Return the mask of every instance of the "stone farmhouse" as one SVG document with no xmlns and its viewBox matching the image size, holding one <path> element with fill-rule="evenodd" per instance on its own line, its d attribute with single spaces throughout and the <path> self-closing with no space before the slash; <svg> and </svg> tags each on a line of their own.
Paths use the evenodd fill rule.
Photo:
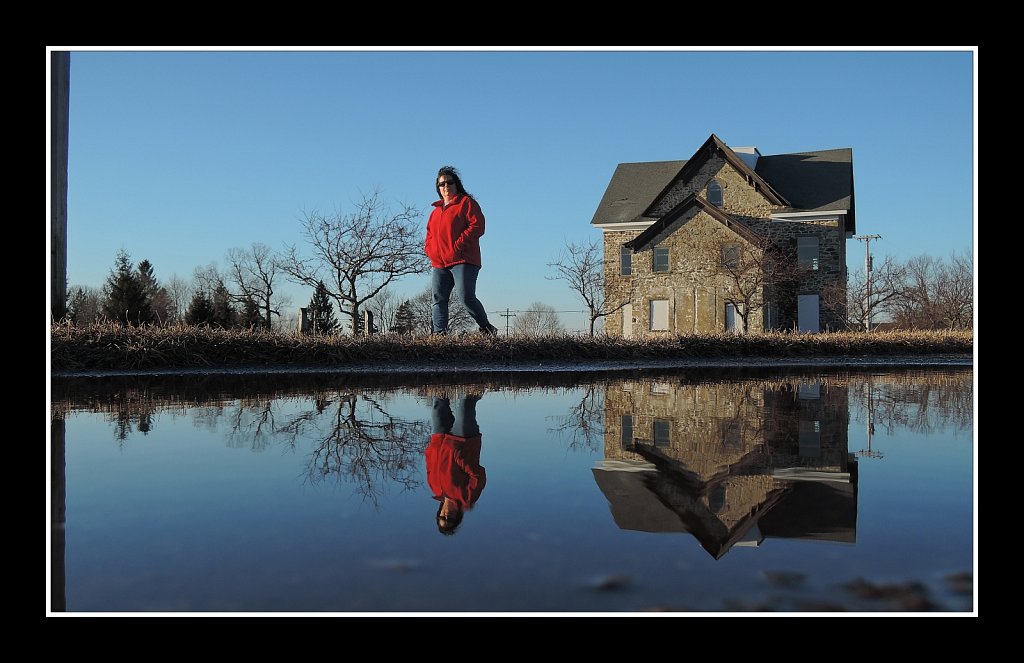
<svg viewBox="0 0 1024 663">
<path fill-rule="evenodd" d="M 756 147 L 730 148 L 713 133 L 688 161 L 619 163 L 591 222 L 603 232 L 606 310 L 615 311 L 605 317 L 605 333 L 629 337 L 721 332 L 752 333 L 776 329 L 815 332 L 841 328 L 846 313 L 847 241 L 856 231 L 852 148 L 763 156 Z"/>
</svg>

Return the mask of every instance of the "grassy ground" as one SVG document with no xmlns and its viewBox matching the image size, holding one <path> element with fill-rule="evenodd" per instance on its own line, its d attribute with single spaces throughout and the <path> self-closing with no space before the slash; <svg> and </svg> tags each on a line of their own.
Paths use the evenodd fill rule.
<svg viewBox="0 0 1024 663">
<path fill-rule="evenodd" d="M 379 335 L 368 337 L 328 336 L 301 336 L 291 333 L 210 329 L 191 327 L 125 327 L 110 323 L 79 327 L 63 324 L 51 326 L 51 370 L 62 371 L 179 369 L 185 368 L 336 367 L 371 364 L 499 362 L 506 364 L 545 361 L 582 363 L 593 362 L 745 358 L 810 358 L 969 355 L 973 352 L 973 333 L 932 331 L 859 333 L 848 332 L 815 334 L 773 333 L 756 335 L 708 334 L 670 336 L 654 339 L 623 339 L 614 337 L 567 335 L 537 337 L 515 336 L 490 337 L 478 335 L 422 337 Z"/>
</svg>

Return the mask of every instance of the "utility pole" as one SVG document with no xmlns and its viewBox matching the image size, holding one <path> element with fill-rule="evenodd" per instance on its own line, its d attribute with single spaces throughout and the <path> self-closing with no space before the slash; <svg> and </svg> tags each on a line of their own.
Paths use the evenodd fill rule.
<svg viewBox="0 0 1024 663">
<path fill-rule="evenodd" d="M 882 239 L 881 235 L 875 234 L 863 235 L 854 236 L 854 239 L 865 242 L 865 283 L 866 287 L 865 310 L 865 331 L 871 332 L 871 323 L 872 313 L 870 307 L 872 262 L 869 248 L 871 239 Z"/>
<path fill-rule="evenodd" d="M 506 336 L 510 335 L 509 334 L 509 326 L 510 318 L 516 315 L 511 313 L 509 308 L 507 308 L 505 313 L 499 314 L 506 319 Z"/>
</svg>

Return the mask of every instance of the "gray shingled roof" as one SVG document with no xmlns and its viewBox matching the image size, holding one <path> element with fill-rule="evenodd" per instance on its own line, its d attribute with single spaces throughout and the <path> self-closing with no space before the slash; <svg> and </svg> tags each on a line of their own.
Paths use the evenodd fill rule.
<svg viewBox="0 0 1024 663">
<path fill-rule="evenodd" d="M 787 211 L 820 211 L 840 209 L 848 210 L 847 229 L 855 232 L 852 148 L 842 148 L 801 153 L 761 156 L 754 172 L 793 205 Z M 663 161 L 659 162 L 623 163 L 618 165 L 591 222 L 595 224 L 625 223 L 637 219 L 682 169 L 688 161 Z"/>
<path fill-rule="evenodd" d="M 591 222 L 592 224 L 623 223 L 636 219 L 680 170 L 687 163 L 683 161 L 646 162 L 638 163 L 619 163 Z"/>
<path fill-rule="evenodd" d="M 761 156 L 758 160 L 755 171 L 788 199 L 795 211 L 812 211 L 834 209 L 852 209 L 853 191 L 853 177 L 852 148 L 837 149 L 781 155 Z"/>
</svg>

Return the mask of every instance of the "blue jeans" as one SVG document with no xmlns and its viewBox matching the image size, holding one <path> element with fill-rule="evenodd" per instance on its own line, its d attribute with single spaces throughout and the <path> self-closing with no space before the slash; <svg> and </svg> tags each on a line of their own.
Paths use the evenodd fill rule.
<svg viewBox="0 0 1024 663">
<path fill-rule="evenodd" d="M 434 434 L 443 433 L 465 438 L 473 437 L 480 434 L 480 430 L 476 416 L 476 404 L 480 396 L 467 396 L 456 400 L 455 412 L 453 412 L 448 398 L 434 397 L 432 405 L 432 426 Z"/>
<path fill-rule="evenodd" d="M 459 301 L 463 304 L 476 323 L 482 328 L 488 327 L 489 323 L 485 310 L 475 293 L 477 279 L 480 267 L 472 264 L 464 263 L 445 268 L 433 268 L 431 280 L 432 298 L 432 332 L 448 332 L 450 294 L 454 288 Z"/>
</svg>

